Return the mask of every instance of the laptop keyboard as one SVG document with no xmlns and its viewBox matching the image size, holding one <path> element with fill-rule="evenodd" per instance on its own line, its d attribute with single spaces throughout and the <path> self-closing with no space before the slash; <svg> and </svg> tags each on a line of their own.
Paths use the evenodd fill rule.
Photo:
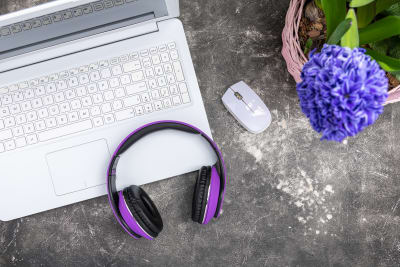
<svg viewBox="0 0 400 267">
<path fill-rule="evenodd" d="M 162 45 L 82 66 L 0 88 L 0 154 L 9 151 L 96 128 L 105 127 L 121 121 L 157 112 L 161 112 L 186 105 L 191 102 L 178 51 L 174 42 Z"/>
</svg>

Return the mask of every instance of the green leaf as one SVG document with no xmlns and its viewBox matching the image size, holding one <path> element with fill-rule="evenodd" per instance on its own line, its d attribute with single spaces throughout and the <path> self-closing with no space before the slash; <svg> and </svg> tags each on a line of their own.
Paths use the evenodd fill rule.
<svg viewBox="0 0 400 267">
<path fill-rule="evenodd" d="M 389 47 L 389 42 L 385 41 L 378 41 L 380 42 L 370 43 L 369 45 L 373 50 L 381 54 L 387 55 Z"/>
<path fill-rule="evenodd" d="M 398 4 L 395 4 L 391 6 L 387 9 L 386 9 L 384 13 L 385 15 L 389 15 L 400 16 L 400 3 L 396 3 Z"/>
<path fill-rule="evenodd" d="M 335 45 L 339 43 L 341 40 L 343 36 L 350 28 L 352 23 L 352 19 L 348 18 L 347 18 L 339 24 L 327 42 L 327 44 Z"/>
<path fill-rule="evenodd" d="M 366 54 L 370 55 L 372 58 L 376 60 L 385 71 L 392 72 L 396 72 L 400 71 L 400 59 L 398 59 L 381 54 L 375 51 L 368 48 L 365 50 L 367 50 Z"/>
<path fill-rule="evenodd" d="M 400 2 L 400 0 L 377 0 L 376 3 L 376 14 L 378 14 L 387 9 L 393 5 Z"/>
<path fill-rule="evenodd" d="M 379 41 L 383 40 L 396 35 L 400 35 L 400 17 L 394 16 L 388 16 L 378 21 L 373 23 L 366 27 L 360 30 L 360 43 L 361 45 Z"/>
<path fill-rule="evenodd" d="M 363 28 L 370 24 L 373 20 L 375 16 L 376 8 L 376 4 L 377 3 L 373 2 L 369 4 L 358 8 L 357 11 L 358 26 L 359 28 Z"/>
<path fill-rule="evenodd" d="M 352 0 L 350 4 L 350 7 L 359 7 L 367 5 L 374 1 L 375 0 Z M 334 0 L 333 1 L 334 3 Z"/>
<path fill-rule="evenodd" d="M 354 9 L 349 9 L 348 13 L 346 17 L 347 18 L 351 19 L 351 24 L 350 28 L 343 36 L 341 40 L 341 45 L 345 47 L 348 47 L 352 49 L 359 46 L 359 38 L 357 22 L 356 14 Z"/>
<path fill-rule="evenodd" d="M 307 56 L 310 51 L 313 44 L 313 40 L 310 38 L 308 38 L 308 40 L 306 42 L 304 50 L 304 54 Z"/>
<path fill-rule="evenodd" d="M 320 7 L 318 8 L 323 9 L 322 6 L 321 0 L 314 0 L 315 3 L 317 7 Z"/>
<path fill-rule="evenodd" d="M 324 13 L 326 18 L 327 30 L 327 39 L 328 39 L 340 23 L 340 22 L 344 20 L 346 16 L 346 0 L 321 0 L 322 5 Z"/>
</svg>

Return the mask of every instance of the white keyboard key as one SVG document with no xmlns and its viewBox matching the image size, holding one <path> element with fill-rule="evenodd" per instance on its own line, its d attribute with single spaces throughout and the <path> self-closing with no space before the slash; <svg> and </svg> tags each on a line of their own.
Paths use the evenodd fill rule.
<svg viewBox="0 0 400 267">
<path fill-rule="evenodd" d="M 65 103 L 61 103 L 59 107 L 60 107 L 61 114 L 62 113 L 64 113 L 70 111 L 70 106 L 68 102 L 63 102 Z"/>
<path fill-rule="evenodd" d="M 123 75 L 119 78 L 121 79 L 121 84 L 124 85 L 131 83 L 131 80 L 129 75 Z"/>
<path fill-rule="evenodd" d="M 54 103 L 54 100 L 52 95 L 46 95 L 48 96 L 44 96 L 43 99 L 43 104 L 46 105 L 50 105 Z"/>
<path fill-rule="evenodd" d="M 10 151 L 15 149 L 16 148 L 15 143 L 13 140 L 11 140 L 4 143 L 4 144 L 6 151 Z"/>
<path fill-rule="evenodd" d="M 118 75 L 122 74 L 122 70 L 121 66 L 117 65 L 118 66 L 114 66 L 113 65 L 112 70 L 113 75 Z"/>
<path fill-rule="evenodd" d="M 45 122 L 42 120 L 38 121 L 37 120 L 34 124 L 37 131 L 41 131 L 45 129 L 46 127 Z"/>
<path fill-rule="evenodd" d="M 154 69 L 154 70 L 156 74 L 156 75 L 160 76 L 164 74 L 163 68 L 160 66 L 156 66 Z"/>
<path fill-rule="evenodd" d="M 45 141 L 64 136 L 72 134 L 91 129 L 93 126 L 92 127 L 92 122 L 89 120 L 85 120 L 80 122 L 53 129 L 53 130 L 46 131 L 38 134 L 38 137 L 40 141 Z"/>
<path fill-rule="evenodd" d="M 167 85 L 167 81 L 166 81 L 165 77 L 159 77 L 157 80 L 159 86 L 161 87 Z"/>
<path fill-rule="evenodd" d="M 9 91 L 8 87 L 3 87 L 1 88 L 0 89 L 0 94 L 5 94 L 9 92 Z"/>
<path fill-rule="evenodd" d="M 114 115 L 112 114 L 107 114 L 104 116 L 104 120 L 106 124 L 110 124 L 114 122 L 115 122 Z"/>
<path fill-rule="evenodd" d="M 152 79 L 149 80 L 149 85 L 151 89 L 153 89 L 157 88 L 157 84 L 156 80 Z"/>
<path fill-rule="evenodd" d="M 116 100 L 115 102 L 114 100 L 112 107 L 113 105 L 113 110 L 119 110 L 123 108 L 123 104 L 122 103 L 120 100 Z"/>
<path fill-rule="evenodd" d="M 139 96 L 137 95 L 123 99 L 124 103 L 124 106 L 127 107 L 138 105 L 141 101 Z"/>
<path fill-rule="evenodd" d="M 170 56 L 172 60 L 178 60 L 179 58 L 179 56 L 177 50 L 171 50 L 170 52 Z"/>
<path fill-rule="evenodd" d="M 67 84 L 65 80 L 60 80 L 56 82 L 57 89 L 60 90 L 64 90 L 68 88 Z"/>
<path fill-rule="evenodd" d="M 92 116 L 96 116 L 101 114 L 100 108 L 99 106 L 95 106 L 91 108 L 90 111 Z"/>
<path fill-rule="evenodd" d="M 88 93 L 92 94 L 97 92 L 97 85 L 94 83 L 90 84 L 87 86 L 87 89 Z"/>
<path fill-rule="evenodd" d="M 30 135 L 28 135 L 27 138 L 27 142 L 29 145 L 36 144 L 38 141 L 37 136 L 34 134 Z"/>
<path fill-rule="evenodd" d="M 4 121 L 3 119 L 5 127 L 8 128 L 14 126 L 15 126 L 15 121 L 14 117 L 6 117 L 8 118 L 4 118 Z"/>
<path fill-rule="evenodd" d="M 145 103 L 144 108 L 145 113 L 149 113 L 153 112 L 153 108 L 151 104 L 149 103 L 150 104 L 146 104 Z"/>
<path fill-rule="evenodd" d="M 3 153 L 5 150 L 4 144 L 2 143 L 0 143 L 0 153 Z"/>
<path fill-rule="evenodd" d="M 4 95 L 2 99 L 2 103 L 6 105 L 8 105 L 12 103 L 13 101 L 11 96 L 9 95 Z"/>
<path fill-rule="evenodd" d="M 86 95 L 87 93 L 86 88 L 84 87 L 78 87 L 77 89 L 76 87 L 76 92 L 78 97 L 81 97 Z M 97 89 L 97 86 L 96 87 Z"/>
<path fill-rule="evenodd" d="M 154 71 L 153 68 L 148 68 L 145 70 L 145 74 L 147 78 L 152 77 L 154 77 L 155 73 L 154 75 Z"/>
<path fill-rule="evenodd" d="M 151 60 L 151 59 L 147 57 L 148 58 L 143 58 L 142 61 L 144 67 L 147 68 L 151 66 L 152 65 Z"/>
<path fill-rule="evenodd" d="M 81 103 L 79 99 L 74 99 L 76 100 L 71 101 L 71 106 L 72 110 L 76 110 L 81 108 Z"/>
<path fill-rule="evenodd" d="M 102 117 L 97 117 L 93 119 L 93 123 L 95 127 L 99 127 L 103 125 L 104 125 L 104 123 Z"/>
<path fill-rule="evenodd" d="M 23 100 L 24 99 L 24 95 L 23 92 L 15 92 L 13 96 L 14 103 L 15 102 L 19 102 Z"/>
<path fill-rule="evenodd" d="M 4 124 L 3 120 L 0 120 L 0 129 L 3 129 L 5 127 Z"/>
<path fill-rule="evenodd" d="M 186 94 L 182 94 L 182 101 L 184 104 L 189 103 L 190 103 L 190 98 L 188 93 L 184 93 Z"/>
<path fill-rule="evenodd" d="M 78 78 L 76 77 L 70 77 L 68 80 L 68 85 L 71 87 L 75 87 L 79 85 Z"/>
<path fill-rule="evenodd" d="M 61 102 L 65 100 L 64 94 L 63 92 L 59 92 L 55 94 L 55 100 L 57 103 Z"/>
<path fill-rule="evenodd" d="M 27 123 L 29 124 L 25 124 L 23 127 L 24 131 L 26 134 L 33 133 L 34 131 L 34 127 L 32 123 Z"/>
<path fill-rule="evenodd" d="M 179 85 L 179 89 L 182 94 L 185 93 L 189 92 L 188 91 L 187 87 L 185 83 L 180 83 Z"/>
<path fill-rule="evenodd" d="M 48 94 L 49 92 L 49 94 L 52 93 L 56 92 L 57 88 L 55 83 L 50 83 L 46 85 L 45 88 Z"/>
<path fill-rule="evenodd" d="M 161 62 L 159 55 L 153 55 L 151 58 L 153 64 L 156 65 L 160 64 Z"/>
<path fill-rule="evenodd" d="M 72 89 L 70 90 L 65 91 L 66 100 L 67 99 L 69 100 L 75 98 L 76 96 L 75 91 Z"/>
<path fill-rule="evenodd" d="M 168 63 L 164 65 L 164 67 L 165 73 L 169 73 L 173 72 L 173 69 L 171 64 Z"/>
<path fill-rule="evenodd" d="M 54 105 L 50 107 L 49 108 L 49 114 L 53 116 L 59 114 L 59 109 L 58 105 Z"/>
<path fill-rule="evenodd" d="M 21 110 L 24 111 L 28 111 L 32 109 L 31 103 L 30 101 L 26 101 L 26 102 L 21 103 Z"/>
<path fill-rule="evenodd" d="M 71 112 L 67 114 L 68 121 L 70 122 L 74 122 L 78 120 L 79 119 L 78 114 L 75 110 L 74 112 Z"/>
<path fill-rule="evenodd" d="M 147 87 L 146 82 L 143 82 L 135 84 L 127 86 L 126 87 L 126 91 L 128 95 L 136 94 L 147 90 Z"/>
<path fill-rule="evenodd" d="M 92 100 L 90 96 L 86 96 L 88 97 L 84 97 L 82 100 L 82 105 L 85 107 L 91 106 L 92 104 Z"/>
<path fill-rule="evenodd" d="M 9 108 L 7 107 L 3 107 L 1 108 L 0 109 L 0 117 L 5 117 L 10 115 Z"/>
<path fill-rule="evenodd" d="M 79 75 L 78 80 L 79 78 L 79 83 L 82 85 L 84 85 L 90 82 L 89 77 L 87 74 L 81 74 L 83 75 Z"/>
<path fill-rule="evenodd" d="M 103 96 L 100 94 L 96 94 L 94 95 L 93 96 L 93 103 L 98 104 L 103 102 Z"/>
<path fill-rule="evenodd" d="M 160 98 L 160 95 L 159 90 L 153 90 L 152 89 L 151 94 L 152 99 L 156 100 Z"/>
<path fill-rule="evenodd" d="M 16 147 L 19 148 L 23 147 L 27 145 L 27 141 L 26 141 L 25 137 L 20 137 L 22 138 L 17 138 L 15 141 Z"/>
<path fill-rule="evenodd" d="M 160 101 L 155 101 L 154 103 L 154 107 L 156 111 L 158 111 L 162 109 L 163 107 L 162 106 L 162 102 Z"/>
<path fill-rule="evenodd" d="M 159 47 L 159 52 L 163 52 L 167 51 L 167 46 L 166 45 L 162 45 L 160 46 Z"/>
<path fill-rule="evenodd" d="M 163 100 L 163 104 L 165 108 L 170 108 L 172 105 L 171 99 L 169 98 Z"/>
<path fill-rule="evenodd" d="M 169 57 L 168 53 L 162 53 L 161 56 L 161 61 L 164 62 L 168 62 L 169 61 Z"/>
<path fill-rule="evenodd" d="M 175 49 L 176 48 L 176 44 L 173 42 L 172 42 L 168 44 L 168 48 L 171 49 Z"/>
<path fill-rule="evenodd" d="M 149 51 L 147 50 L 144 50 L 140 51 L 140 56 L 143 57 L 147 57 L 149 55 Z"/>
<path fill-rule="evenodd" d="M 106 69 L 101 70 L 101 75 L 102 79 L 107 79 L 111 77 L 111 72 L 108 68 Z"/>
<path fill-rule="evenodd" d="M 79 116 L 81 119 L 85 119 L 90 117 L 89 110 L 87 109 L 83 109 L 79 111 Z"/>
<path fill-rule="evenodd" d="M 147 93 L 143 93 L 142 95 L 141 93 L 141 98 L 143 102 L 150 102 L 151 100 L 150 95 Z"/>
<path fill-rule="evenodd" d="M 94 82 L 100 80 L 100 73 L 98 71 L 94 71 L 90 73 L 90 80 Z"/>
<path fill-rule="evenodd" d="M 164 87 L 165 88 L 161 88 L 161 95 L 162 97 L 166 97 L 170 95 L 168 88 Z"/>
<path fill-rule="evenodd" d="M 112 111 L 111 105 L 110 103 L 106 103 L 102 105 L 101 108 L 103 113 L 108 113 Z"/>
<path fill-rule="evenodd" d="M 103 91 L 103 90 L 107 90 L 109 87 L 108 82 L 106 81 L 100 81 L 98 84 L 99 89 Z"/>
<path fill-rule="evenodd" d="M 113 91 L 108 91 L 104 92 L 104 99 L 107 101 L 113 100 L 114 99 L 114 95 Z"/>
<path fill-rule="evenodd" d="M 179 92 L 178 89 L 176 85 L 171 85 L 169 88 L 170 91 L 172 95 L 176 95 L 180 93 Z"/>
<path fill-rule="evenodd" d="M 27 116 L 27 119 L 29 122 L 34 121 L 37 119 L 37 115 L 36 111 L 30 111 L 32 112 L 28 112 L 26 116 Z"/>
<path fill-rule="evenodd" d="M 21 82 L 23 83 L 19 83 L 18 87 L 19 85 L 19 89 L 24 89 L 28 87 L 29 86 L 27 82 Z"/>
<path fill-rule="evenodd" d="M 46 125 L 48 128 L 52 128 L 57 126 L 56 120 L 53 116 L 52 118 L 47 118 L 45 121 Z"/>
<path fill-rule="evenodd" d="M 185 80 L 182 68 L 180 62 L 177 61 L 173 63 L 173 67 L 175 71 L 176 76 L 178 83 L 179 81 L 183 81 Z"/>
<path fill-rule="evenodd" d="M 115 91 L 115 94 L 117 98 L 120 98 L 125 96 L 125 92 L 124 88 L 120 87 L 121 88 L 117 88 Z"/>
<path fill-rule="evenodd" d="M 173 104 L 176 106 L 176 105 L 180 105 L 181 104 L 181 100 L 179 96 L 174 96 L 172 99 Z"/>
<path fill-rule="evenodd" d="M 67 117 L 65 114 L 61 115 L 56 117 L 57 122 L 59 125 L 63 125 L 67 123 L 68 122 Z"/>
<path fill-rule="evenodd" d="M 169 84 L 174 84 L 176 82 L 175 78 L 173 74 L 168 74 L 166 77 L 167 80 Z"/>
<path fill-rule="evenodd" d="M 42 107 L 43 105 L 42 100 L 41 98 L 37 98 L 37 99 L 32 100 L 32 107 L 36 109 Z"/>
<path fill-rule="evenodd" d="M 19 114 L 17 115 L 16 115 L 15 119 L 17 124 L 19 125 L 24 123 L 26 122 L 26 118 L 25 114 Z"/>
<path fill-rule="evenodd" d="M 99 62 L 100 67 L 104 67 L 103 68 L 110 66 L 109 65 L 108 61 L 104 60 Z"/>
<path fill-rule="evenodd" d="M 30 99 L 34 97 L 34 93 L 33 89 L 26 89 L 24 94 L 25 98 L 26 99 Z"/>
<path fill-rule="evenodd" d="M 39 109 L 37 112 L 39 118 L 44 118 L 48 117 L 49 113 L 48 115 L 48 111 L 47 108 L 41 108 L 43 109 Z"/>
<path fill-rule="evenodd" d="M 135 112 L 137 116 L 140 116 L 144 114 L 144 110 L 142 106 L 138 106 L 140 107 L 135 107 Z"/>
<path fill-rule="evenodd" d="M 10 113 L 12 114 L 16 114 L 21 112 L 21 109 L 19 104 L 13 104 L 15 105 L 11 105 L 10 108 Z"/>
<path fill-rule="evenodd" d="M 7 129 L 8 130 L 0 131 L 0 141 L 5 141 L 3 140 L 11 139 L 13 137 L 12 132 L 11 130 Z"/>
<path fill-rule="evenodd" d="M 119 79 L 115 77 L 116 78 L 113 78 L 109 80 L 110 84 L 110 87 L 113 88 L 120 86 L 120 84 Z"/>
<path fill-rule="evenodd" d="M 143 71 L 137 71 L 139 72 L 135 72 L 131 74 L 132 80 L 133 82 L 137 82 L 142 80 L 144 79 L 144 75 Z"/>
<path fill-rule="evenodd" d="M 9 86 L 9 91 L 11 92 L 19 90 L 19 89 L 18 85 L 14 84 L 14 85 Z"/>
<path fill-rule="evenodd" d="M 156 54 L 157 52 L 157 48 L 155 47 L 153 47 L 149 49 L 150 54 Z"/>
</svg>

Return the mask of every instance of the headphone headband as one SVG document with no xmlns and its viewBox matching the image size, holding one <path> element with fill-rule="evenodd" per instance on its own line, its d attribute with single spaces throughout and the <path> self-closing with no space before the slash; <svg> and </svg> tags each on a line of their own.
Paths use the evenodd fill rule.
<svg viewBox="0 0 400 267">
<path fill-rule="evenodd" d="M 122 141 L 114 153 L 108 168 L 107 183 L 107 189 L 109 202 L 115 216 L 120 224 L 132 237 L 137 238 L 141 237 L 132 232 L 122 217 L 118 209 L 118 202 L 119 196 L 116 187 L 116 170 L 121 155 L 125 152 L 139 140 L 149 134 L 158 131 L 168 129 L 172 129 L 200 135 L 210 144 L 217 156 L 216 169 L 221 180 L 220 185 L 221 184 L 216 212 L 214 216 L 216 219 L 220 214 L 224 197 L 226 182 L 226 174 L 225 165 L 222 154 L 217 145 L 208 135 L 196 127 L 186 123 L 177 121 L 170 121 L 159 121 L 147 124 L 135 130 Z"/>
</svg>

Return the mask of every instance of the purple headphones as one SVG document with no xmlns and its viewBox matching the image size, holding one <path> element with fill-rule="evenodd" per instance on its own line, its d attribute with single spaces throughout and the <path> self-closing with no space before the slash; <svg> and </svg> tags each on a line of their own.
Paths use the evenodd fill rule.
<svg viewBox="0 0 400 267">
<path fill-rule="evenodd" d="M 213 217 L 217 218 L 220 214 L 224 197 L 226 182 L 225 167 L 222 154 L 215 142 L 201 130 L 191 125 L 177 121 L 160 121 L 148 124 L 134 131 L 119 145 L 112 158 L 108 170 L 107 183 L 107 187 L 109 202 L 115 217 L 124 230 L 129 234 L 136 239 L 143 237 L 152 241 L 163 230 L 163 221 L 154 203 L 145 191 L 139 187 L 134 185 L 117 192 L 116 185 L 116 171 L 119 160 L 122 154 L 141 138 L 151 133 L 162 130 L 168 129 L 172 129 L 200 135 L 207 140 L 216 154 L 218 159 L 216 164 L 212 166 L 203 166 L 199 171 L 195 186 L 192 207 L 192 221 L 202 224 L 207 224 Z"/>
</svg>

